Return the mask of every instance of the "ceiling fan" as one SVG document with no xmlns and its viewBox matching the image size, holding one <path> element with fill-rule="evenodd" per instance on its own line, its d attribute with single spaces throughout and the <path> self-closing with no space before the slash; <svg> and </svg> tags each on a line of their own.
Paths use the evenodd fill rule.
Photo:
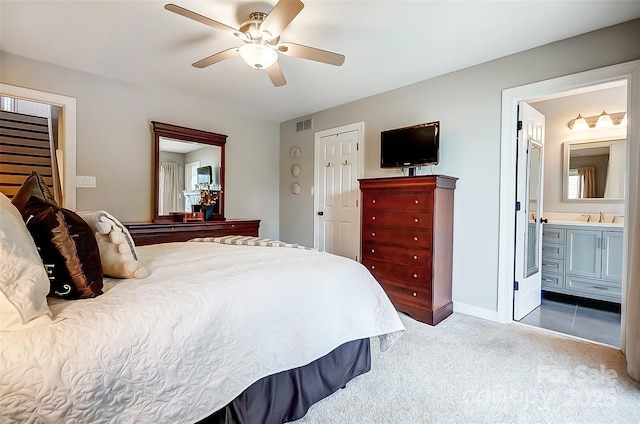
<svg viewBox="0 0 640 424">
<path fill-rule="evenodd" d="M 258 12 L 251 13 L 248 20 L 236 29 L 174 4 L 165 4 L 165 9 L 219 30 L 229 32 L 244 42 L 244 45 L 219 52 L 196 62 L 192 64 L 195 68 L 203 68 L 239 55 L 250 66 L 256 69 L 265 70 L 274 86 L 282 86 L 287 83 L 278 61 L 279 54 L 301 58 L 338 66 L 342 65 L 345 59 L 343 55 L 303 45 L 286 42 L 280 42 L 280 35 L 305 6 L 300 0 L 280 0 L 273 8 L 270 13 Z"/>
</svg>

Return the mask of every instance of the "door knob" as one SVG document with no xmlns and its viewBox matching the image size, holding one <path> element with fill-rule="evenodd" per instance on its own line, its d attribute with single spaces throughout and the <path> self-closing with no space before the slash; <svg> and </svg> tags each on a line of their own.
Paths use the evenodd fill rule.
<svg viewBox="0 0 640 424">
<path fill-rule="evenodd" d="M 317 213 L 319 216 L 323 216 L 324 214 L 324 212 L 323 211 L 318 211 Z"/>
</svg>

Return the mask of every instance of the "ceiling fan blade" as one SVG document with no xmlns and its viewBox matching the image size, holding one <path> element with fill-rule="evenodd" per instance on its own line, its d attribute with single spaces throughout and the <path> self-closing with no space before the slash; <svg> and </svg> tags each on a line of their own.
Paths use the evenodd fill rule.
<svg viewBox="0 0 640 424">
<path fill-rule="evenodd" d="M 344 62 L 345 56 L 343 55 L 327 51 L 311 47 L 292 43 L 280 43 L 278 46 L 278 51 L 286 55 L 312 60 L 337 66 L 341 66 Z"/>
<path fill-rule="evenodd" d="M 167 10 L 196 21 L 216 29 L 232 33 L 234 35 L 244 40 L 246 36 L 236 29 L 214 20 L 179 6 L 174 4 L 167 4 L 163 7 Z"/>
<path fill-rule="evenodd" d="M 274 7 L 262 23 L 260 27 L 261 31 L 267 31 L 272 35 L 272 39 L 278 37 L 282 32 L 300 12 L 304 8 L 304 4 L 298 0 L 280 0 Z"/>
<path fill-rule="evenodd" d="M 275 63 L 266 69 L 266 71 L 272 83 L 276 87 L 285 86 L 286 82 L 284 75 L 277 61 Z"/>
<path fill-rule="evenodd" d="M 237 47 L 228 49 L 215 54 L 196 62 L 191 65 L 198 68 L 203 68 L 233 57 L 238 56 L 239 52 Z"/>
</svg>

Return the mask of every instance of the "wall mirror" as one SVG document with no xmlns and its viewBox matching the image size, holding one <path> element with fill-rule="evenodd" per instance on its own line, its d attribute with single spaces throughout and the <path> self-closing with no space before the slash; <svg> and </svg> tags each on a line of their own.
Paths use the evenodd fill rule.
<svg viewBox="0 0 640 424">
<path fill-rule="evenodd" d="M 608 139 L 606 140 L 574 141 L 564 143 L 563 172 L 563 196 L 565 202 L 624 202 L 625 184 L 626 139 Z"/>
<path fill-rule="evenodd" d="M 154 223 L 172 222 L 176 221 L 175 214 L 185 212 L 203 212 L 203 220 L 224 220 L 224 176 L 226 135 L 219 134 L 162 123 L 152 122 L 154 150 Z"/>
</svg>

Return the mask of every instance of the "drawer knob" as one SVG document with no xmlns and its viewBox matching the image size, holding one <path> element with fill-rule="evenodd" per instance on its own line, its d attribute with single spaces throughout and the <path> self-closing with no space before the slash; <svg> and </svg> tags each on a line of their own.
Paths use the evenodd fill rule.
<svg viewBox="0 0 640 424">
<path fill-rule="evenodd" d="M 413 258 L 415 260 L 419 259 L 418 258 L 418 256 L 414 255 Z"/>
<path fill-rule="evenodd" d="M 418 275 L 414 273 L 413 276 L 414 279 L 418 277 Z"/>
<path fill-rule="evenodd" d="M 371 253 L 375 253 L 375 249 L 371 249 Z"/>
<path fill-rule="evenodd" d="M 372 237 L 375 237 L 376 233 L 375 235 L 375 232 L 373 232 L 371 233 Z"/>
<path fill-rule="evenodd" d="M 376 202 L 375 198 L 374 200 L 373 198 L 372 203 L 375 204 Z"/>
<path fill-rule="evenodd" d="M 375 266 L 373 264 L 371 267 L 372 270 L 375 270 Z"/>
<path fill-rule="evenodd" d="M 414 237 L 413 239 L 414 241 L 418 241 L 418 237 Z"/>
<path fill-rule="evenodd" d="M 417 297 L 417 293 L 415 292 L 412 293 L 413 297 Z"/>
<path fill-rule="evenodd" d="M 419 204 L 419 200 L 415 200 L 415 203 L 416 205 Z"/>
<path fill-rule="evenodd" d="M 372 216 L 372 220 L 376 220 L 376 217 L 374 216 Z"/>
<path fill-rule="evenodd" d="M 417 223 L 420 221 L 418 220 L 420 219 L 416 218 L 413 220 Z"/>
</svg>

